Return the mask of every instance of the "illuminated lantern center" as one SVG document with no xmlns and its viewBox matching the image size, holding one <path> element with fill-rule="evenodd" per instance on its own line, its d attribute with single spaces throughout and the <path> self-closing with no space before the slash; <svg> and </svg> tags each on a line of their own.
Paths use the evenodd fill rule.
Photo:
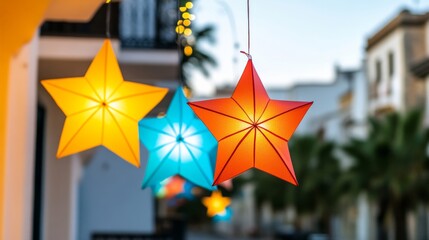
<svg viewBox="0 0 429 240">
<path fill-rule="evenodd" d="M 222 202 L 218 201 L 216 201 L 213 203 L 213 207 L 217 209 L 220 208 L 222 208 L 223 207 Z"/>
<path fill-rule="evenodd" d="M 182 135 L 180 133 L 176 138 L 176 142 L 180 143 L 184 141 L 184 139 Z"/>
</svg>

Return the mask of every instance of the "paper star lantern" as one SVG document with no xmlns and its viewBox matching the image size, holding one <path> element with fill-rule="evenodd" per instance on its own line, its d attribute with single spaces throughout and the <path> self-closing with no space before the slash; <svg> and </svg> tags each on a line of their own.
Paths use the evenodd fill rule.
<svg viewBox="0 0 429 240">
<path fill-rule="evenodd" d="M 251 59 L 249 59 L 239 82 L 231 98 L 216 99 L 189 103 L 193 110 L 209 129 L 218 141 L 218 148 L 215 173 L 215 185 L 234 177 L 253 167 L 259 169 L 291 183 L 297 185 L 296 178 L 289 153 L 288 142 L 293 133 L 313 102 L 302 102 L 273 100 L 269 98 L 254 67 Z"/>
<path fill-rule="evenodd" d="M 207 215 L 211 217 L 212 217 L 225 211 L 226 207 L 230 205 L 231 201 L 229 197 L 223 197 L 221 192 L 219 191 L 213 191 L 211 196 L 209 197 L 204 197 L 202 201 L 203 201 L 203 203 L 207 208 Z"/>
<path fill-rule="evenodd" d="M 216 141 L 205 126 L 194 114 L 190 107 L 186 104 L 187 100 L 180 87 L 176 92 L 165 117 L 144 119 L 139 123 L 140 133 L 140 139 L 149 151 L 149 157 L 148 164 L 143 182 L 143 188 L 156 184 L 168 177 L 178 175 L 199 186 L 212 190 L 213 174 L 213 168 L 209 154 L 212 149 L 216 146 Z"/>
<path fill-rule="evenodd" d="M 170 178 L 167 178 L 158 184 L 151 186 L 151 188 L 153 192 L 157 198 L 165 198 L 167 194 L 165 187 L 165 186 L 170 180 Z"/>
<path fill-rule="evenodd" d="M 175 176 L 171 178 L 171 180 L 165 185 L 166 193 L 167 193 L 166 196 L 167 198 L 171 198 L 176 196 L 184 192 L 184 186 L 186 181 L 180 177 L 176 176 Z"/>
<path fill-rule="evenodd" d="M 128 162 L 138 167 L 140 166 L 140 156 L 138 134 L 138 122 L 163 99 L 169 89 L 150 86 L 132 82 L 124 81 L 113 50 L 109 40 L 105 40 L 103 45 L 91 64 L 84 77 L 44 80 L 42 84 L 65 114 L 66 118 L 58 148 L 57 157 L 59 158 L 83 151 L 98 146 L 102 145 Z"/>
<path fill-rule="evenodd" d="M 174 176 L 164 180 L 158 184 L 151 187 L 155 194 L 158 198 L 165 198 L 169 199 L 181 194 L 185 192 L 185 185 L 187 182 L 182 178 L 178 176 Z"/>
<path fill-rule="evenodd" d="M 195 198 L 194 193 L 196 189 L 201 189 L 200 187 L 196 187 L 196 185 L 176 175 L 176 176 L 168 178 L 157 184 L 151 187 L 155 195 L 159 198 L 180 198 L 189 200 L 193 200 Z M 173 195 L 171 189 L 175 189 L 174 193 Z M 179 178 L 178 182 L 174 180 Z M 175 186 L 168 186 L 172 184 Z"/>
<path fill-rule="evenodd" d="M 194 195 L 195 189 L 200 187 L 196 187 L 196 185 L 188 181 L 186 181 L 184 185 L 184 190 L 183 192 L 179 194 L 179 198 L 180 197 L 184 198 L 188 200 L 192 200 L 196 197 Z"/>
</svg>

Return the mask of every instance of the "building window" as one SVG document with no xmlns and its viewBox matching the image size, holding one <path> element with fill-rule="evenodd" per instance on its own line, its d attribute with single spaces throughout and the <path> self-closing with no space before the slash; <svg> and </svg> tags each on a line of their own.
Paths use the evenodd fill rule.
<svg viewBox="0 0 429 240">
<path fill-rule="evenodd" d="M 377 86 L 381 81 L 382 77 L 382 68 L 381 61 L 379 60 L 377 60 L 375 64 L 376 77 L 375 80 Z"/>
<path fill-rule="evenodd" d="M 394 54 L 393 52 L 389 52 L 388 57 L 388 65 L 389 69 L 388 70 L 389 77 L 387 87 L 387 94 L 390 95 L 392 91 L 392 86 L 393 76 L 395 71 L 394 66 Z"/>
<path fill-rule="evenodd" d="M 389 77 L 391 78 L 393 76 L 394 72 L 394 54 L 393 52 L 389 52 L 388 56 L 389 68 Z"/>
<path fill-rule="evenodd" d="M 376 60 L 375 65 L 375 78 L 373 84 L 371 84 L 370 94 L 371 98 L 377 98 L 378 96 L 378 91 L 379 85 L 381 81 L 382 77 L 382 67 L 381 62 L 380 60 Z"/>
<path fill-rule="evenodd" d="M 173 49 L 177 47 L 176 40 L 176 34 L 175 29 L 177 22 L 177 0 L 122 0 L 120 7 L 120 28 L 121 47 L 126 48 L 160 48 Z"/>
<path fill-rule="evenodd" d="M 121 38 L 126 39 L 143 39 L 148 41 L 152 39 L 155 39 L 156 35 L 156 3 L 154 0 L 124 0 L 121 4 L 121 9 L 120 13 L 121 17 L 120 26 L 120 32 Z"/>
</svg>

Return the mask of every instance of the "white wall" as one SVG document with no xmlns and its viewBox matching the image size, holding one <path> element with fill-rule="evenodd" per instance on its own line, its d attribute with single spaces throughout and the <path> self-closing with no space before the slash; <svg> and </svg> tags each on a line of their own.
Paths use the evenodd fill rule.
<svg viewBox="0 0 429 240">
<path fill-rule="evenodd" d="M 39 98 L 46 108 L 46 122 L 44 162 L 43 213 L 43 239 L 54 240 L 60 239 L 65 240 L 81 240 L 90 239 L 90 234 L 96 231 L 109 232 L 142 232 L 146 233 L 154 231 L 154 207 L 152 195 L 150 190 L 140 190 L 141 182 L 143 178 L 144 168 L 137 169 L 101 147 L 61 159 L 55 157 L 64 119 L 63 114 L 42 88 L 39 94 Z M 147 153 L 145 149 L 141 148 L 142 167 L 146 165 Z M 83 159 L 88 156 L 92 159 L 85 165 Z"/>
<path fill-rule="evenodd" d="M 4 212 L 4 232 L 0 239 L 26 240 L 31 238 L 32 221 L 34 158 L 36 115 L 36 82 L 38 33 L 36 33 L 31 41 L 23 47 L 16 55 L 12 57 L 10 67 L 10 76 L 8 88 L 8 109 L 6 123 L 7 125 L 5 146 L 6 154 L 6 158 L 0 160 L 5 162 L 5 167 Z"/>
<path fill-rule="evenodd" d="M 65 119 L 64 115 L 47 93 L 39 84 L 39 100 L 46 110 L 46 117 L 44 139 L 43 180 L 44 186 L 42 187 L 43 191 L 42 202 L 43 200 L 42 219 L 42 239 L 51 240 L 63 239 L 64 240 L 75 240 L 76 232 L 76 217 L 77 211 L 76 206 L 77 200 L 76 189 L 78 182 L 78 177 L 80 173 L 80 157 L 76 155 L 60 159 L 55 158 L 63 125 Z"/>
<path fill-rule="evenodd" d="M 322 126 L 325 130 L 325 137 L 330 140 L 338 140 L 338 136 L 340 136 L 341 131 L 341 119 L 339 115 L 340 107 L 340 97 L 348 90 L 348 83 L 343 79 L 336 79 L 332 84 L 312 84 L 300 85 L 293 87 L 285 93 L 284 99 L 296 101 L 315 101 L 298 127 L 296 131 L 297 134 L 312 134 L 317 132 Z"/>
<path fill-rule="evenodd" d="M 78 60 L 93 59 L 103 44 L 104 39 L 92 38 L 70 37 L 65 37 L 43 36 L 40 40 L 39 48 L 40 48 L 39 58 L 44 59 L 65 59 Z M 120 44 L 118 40 L 112 39 L 112 46 L 119 62 L 123 64 L 129 63 L 134 64 L 161 65 L 177 65 L 179 61 L 177 52 L 173 50 L 143 49 L 139 50 L 134 49 L 130 50 L 125 50 L 120 48 Z"/>
<path fill-rule="evenodd" d="M 339 142 L 345 141 L 349 136 L 358 137 L 364 137 L 366 133 L 366 122 L 368 115 L 368 82 L 365 70 L 361 69 L 353 74 L 353 79 L 349 82 L 344 74 L 341 74 L 341 69 L 337 74 L 336 78 L 333 82 L 324 84 L 316 83 L 301 84 L 294 86 L 287 90 L 281 89 L 268 89 L 269 96 L 274 99 L 297 101 L 315 101 L 296 130 L 296 134 L 315 134 L 322 126 L 325 130 L 325 138 Z M 340 104 L 341 97 L 350 89 L 352 92 L 353 98 L 350 106 L 349 113 L 350 117 L 356 125 L 354 125 L 345 130 L 342 124 L 346 113 L 342 112 Z"/>
<path fill-rule="evenodd" d="M 350 116 L 353 121 L 353 126 L 351 126 L 349 133 L 349 137 L 362 138 L 366 137 L 367 131 L 367 125 L 366 123 L 369 115 L 368 104 L 368 100 L 369 95 L 368 88 L 368 81 L 366 77 L 366 73 L 365 70 L 361 70 L 353 77 L 355 78 L 352 84 L 352 91 L 353 97 L 350 108 Z"/>
<path fill-rule="evenodd" d="M 378 95 L 377 99 L 371 99 L 369 106 L 370 111 L 373 112 L 378 108 L 383 106 L 390 105 L 399 110 L 403 110 L 404 106 L 404 99 L 405 87 L 404 89 L 406 71 L 404 47 L 404 29 L 398 28 L 391 33 L 369 50 L 366 55 L 367 63 L 368 80 L 370 84 L 373 84 L 376 78 L 376 61 L 381 60 L 382 77 L 378 90 L 377 88 Z M 394 73 L 391 79 L 388 72 L 388 56 L 389 52 L 393 52 L 394 56 Z M 387 93 L 388 81 L 392 81 L 392 91 L 390 97 Z"/>
<path fill-rule="evenodd" d="M 144 166 L 146 166 L 147 152 L 144 148 L 141 148 L 141 159 L 143 167 L 139 169 L 127 163 L 104 148 L 100 146 L 86 167 L 80 182 L 79 199 L 79 222 L 78 226 L 79 230 L 78 240 L 90 240 L 91 234 L 95 232 L 112 233 L 110 232 L 123 233 L 154 233 L 154 204 L 151 189 L 142 190 L 141 185 L 144 173 Z"/>
<path fill-rule="evenodd" d="M 240 198 L 234 199 L 231 205 L 233 213 L 230 228 L 231 226 L 233 232 L 246 235 L 253 232 L 256 229 L 258 220 L 256 218 L 256 205 L 254 195 L 255 186 L 251 183 L 252 184 L 246 184 L 242 186 Z"/>
</svg>

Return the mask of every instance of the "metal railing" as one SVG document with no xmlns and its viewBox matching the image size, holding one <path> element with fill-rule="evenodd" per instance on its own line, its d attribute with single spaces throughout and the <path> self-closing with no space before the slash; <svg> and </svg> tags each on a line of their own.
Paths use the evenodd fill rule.
<svg viewBox="0 0 429 240">
<path fill-rule="evenodd" d="M 120 34 L 121 43 L 123 48 L 158 48 L 171 49 L 176 48 L 176 34 L 175 30 L 177 17 L 177 0 L 123 0 L 120 7 Z"/>
<path fill-rule="evenodd" d="M 154 234 L 130 234 L 110 233 L 96 233 L 94 234 L 93 234 L 91 239 L 94 240 L 174 240 L 174 238 L 169 236 L 160 235 Z"/>
<path fill-rule="evenodd" d="M 176 49 L 176 35 L 175 30 L 177 15 L 177 0 L 123 0 L 120 2 L 112 2 L 111 8 L 110 29 L 110 34 L 112 38 L 119 38 L 121 43 L 121 48 L 166 49 Z M 90 21 L 86 23 L 67 22 L 57 21 L 48 21 L 43 24 L 41 28 L 41 36 L 62 36 L 79 37 L 102 38 L 106 38 L 106 6 L 104 3 Z"/>
<path fill-rule="evenodd" d="M 93 233 L 91 237 L 92 240 L 184 240 L 186 233 L 186 222 L 183 218 L 178 217 L 174 218 L 156 218 L 156 229 L 155 233 L 151 234 L 129 233 L 111 233 L 105 232 L 107 233 Z"/>
</svg>

